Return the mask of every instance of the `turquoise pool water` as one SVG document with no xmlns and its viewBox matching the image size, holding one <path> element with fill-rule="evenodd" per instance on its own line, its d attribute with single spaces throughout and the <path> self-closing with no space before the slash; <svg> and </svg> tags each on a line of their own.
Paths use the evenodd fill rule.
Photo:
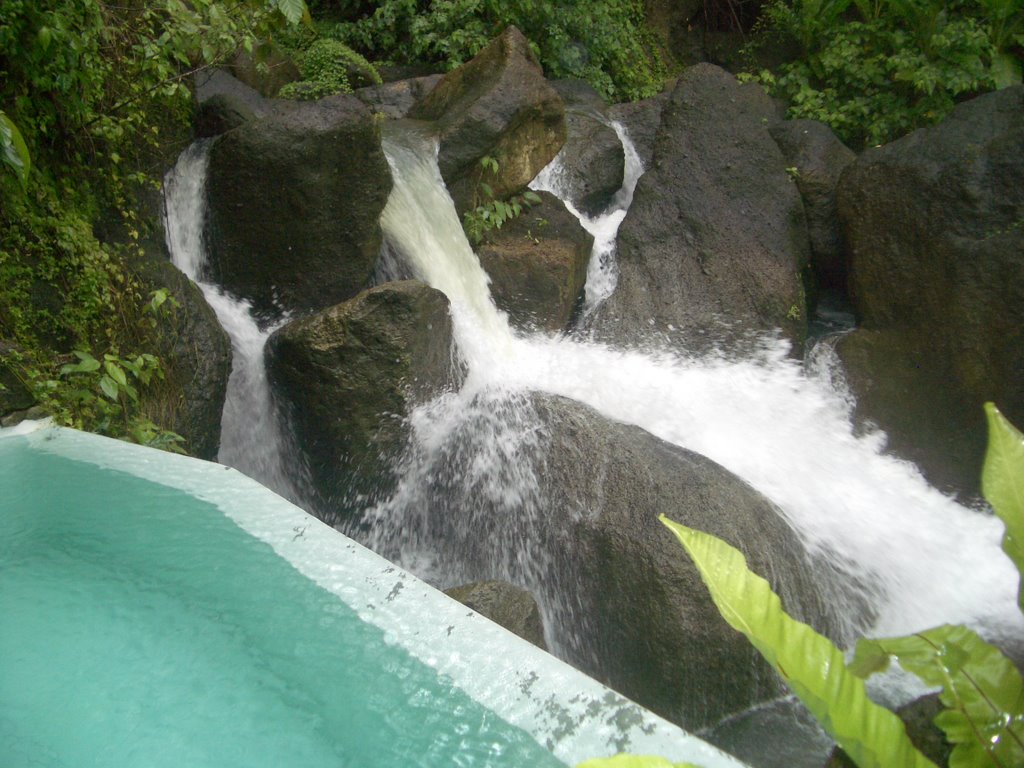
<svg viewBox="0 0 1024 768">
<path fill-rule="evenodd" d="M 10 768 L 25 766 L 216 768 L 267 766 L 545 766 L 562 764 L 525 732 L 506 723 L 367 624 L 335 596 L 308 580 L 263 542 L 245 533 L 216 507 L 179 491 L 120 472 L 31 450 L 22 438 L 0 440 L 0 677 L 0 765 Z"/>
<path fill-rule="evenodd" d="M 0 432 L 0 768 L 239 768 L 555 766 L 623 752 L 654 754 L 708 768 L 744 768 L 743 764 L 638 706 L 462 606 L 242 475 L 226 467 L 66 429 L 30 423 Z"/>
</svg>

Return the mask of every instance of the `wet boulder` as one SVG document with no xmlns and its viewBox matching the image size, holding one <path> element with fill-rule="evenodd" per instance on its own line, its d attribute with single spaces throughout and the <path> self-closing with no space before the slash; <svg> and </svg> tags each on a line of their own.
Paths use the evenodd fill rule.
<svg viewBox="0 0 1024 768">
<path fill-rule="evenodd" d="M 798 345 L 806 335 L 805 300 L 800 274 L 809 260 L 808 236 L 800 193 L 786 171 L 786 163 L 767 128 L 775 120 L 774 104 L 756 84 L 740 85 L 733 76 L 715 66 L 703 64 L 685 70 L 663 111 L 651 166 L 639 180 L 631 207 L 618 233 L 619 282 L 615 293 L 599 309 L 595 327 L 600 336 L 622 343 L 636 343 L 652 332 L 668 334 L 674 343 L 690 348 L 727 343 L 753 333 L 780 331 Z"/>
<path fill-rule="evenodd" d="M 196 108 L 195 125 L 197 137 L 207 138 L 219 135 L 265 115 L 270 111 L 271 106 L 255 89 L 239 80 L 225 70 L 215 69 L 197 74 L 195 88 Z"/>
<path fill-rule="evenodd" d="M 843 173 L 838 190 L 839 212 L 849 253 L 851 294 L 862 329 L 840 347 L 862 421 L 872 421 L 887 432 L 892 450 L 916 461 L 929 480 L 945 490 L 976 491 L 986 439 L 982 403 L 993 400 L 1013 423 L 1024 423 L 1024 169 L 1024 87 L 1018 86 L 982 96 L 958 106 L 945 121 L 864 153 Z M 933 407 L 907 406 L 934 399 Z"/>
<path fill-rule="evenodd" d="M 414 280 L 382 284 L 314 315 L 287 324 L 272 335 L 267 344 L 268 369 L 275 392 L 284 405 L 310 473 L 318 512 L 333 521 L 390 494 L 396 481 L 394 461 L 403 453 L 409 432 L 406 419 L 413 407 L 453 386 L 452 330 L 447 299 L 442 293 Z"/>
<path fill-rule="evenodd" d="M 537 602 L 529 592 L 506 582 L 494 580 L 489 580 L 462 585 L 445 590 L 446 594 L 475 611 L 542 649 L 547 650 L 544 639 L 544 627 Z"/>
<path fill-rule="evenodd" d="M 694 730 L 780 694 L 779 680 L 744 637 L 730 628 L 718 613 L 698 573 L 673 535 L 658 520 L 659 513 L 723 538 L 744 552 L 752 568 L 770 581 L 789 611 L 837 640 L 843 640 L 831 598 L 840 587 L 815 570 L 796 533 L 767 499 L 722 467 L 701 456 L 666 443 L 638 427 L 617 423 L 578 402 L 550 395 L 480 393 L 467 398 L 465 393 L 439 421 L 446 431 L 440 438 L 435 431 L 395 505 L 408 508 L 388 510 L 402 520 L 401 531 L 382 543 L 385 554 L 397 556 L 410 550 L 432 552 L 431 570 L 450 582 L 499 579 L 525 586 L 541 603 L 551 652 L 670 720 Z"/>
<path fill-rule="evenodd" d="M 558 183 L 564 197 L 580 212 L 592 216 L 605 210 L 623 183 L 625 161 L 622 143 L 610 123 L 605 104 L 598 93 L 589 85 L 581 81 L 568 80 L 551 83 L 566 104 L 567 139 L 556 158 Z"/>
<path fill-rule="evenodd" d="M 644 167 L 650 167 L 657 135 L 660 125 L 662 112 L 670 97 L 669 93 L 662 93 L 647 99 L 613 105 L 608 110 L 608 116 L 613 120 L 623 125 L 632 141 Z"/>
<path fill-rule="evenodd" d="M 148 293 L 163 288 L 178 304 L 177 308 L 166 305 L 153 351 L 160 358 L 166 380 L 157 386 L 146 387 L 140 393 L 142 410 L 157 424 L 181 435 L 185 440 L 184 448 L 191 455 L 214 461 L 219 452 L 222 415 L 232 363 L 231 342 L 199 288 L 157 250 L 133 260 L 132 266 Z"/>
<path fill-rule="evenodd" d="M 315 311 L 351 298 L 370 283 L 382 241 L 379 219 L 391 187 L 391 175 L 380 144 L 379 123 L 355 96 L 339 95 L 312 102 L 275 101 L 270 112 L 219 137 L 211 148 L 209 161 L 207 237 L 211 278 L 230 292 L 251 301 L 258 312 L 268 316 Z"/>
<path fill-rule="evenodd" d="M 812 269 L 819 285 L 845 295 L 847 291 L 847 271 L 836 201 L 836 191 L 842 171 L 856 159 L 856 155 L 839 140 L 827 125 L 813 120 L 785 120 L 772 125 L 769 131 L 782 152 L 787 166 L 803 199 L 810 241 Z"/>
<path fill-rule="evenodd" d="M 658 520 L 659 514 L 722 538 L 743 551 L 751 568 L 771 582 L 788 611 L 835 638 L 838 632 L 820 581 L 798 537 L 773 504 L 739 478 L 707 458 L 667 443 L 639 428 L 612 422 L 582 404 L 558 398 L 539 398 L 538 413 L 549 429 L 542 478 L 545 498 L 560 521 L 551 545 L 569 552 L 560 581 L 578 586 L 576 622 L 564 647 L 572 662 L 654 711 L 689 728 L 698 728 L 778 695 L 781 683 L 751 644 L 722 620 L 697 571 L 674 537 Z"/>
<path fill-rule="evenodd" d="M 412 118 L 436 122 L 440 140 L 438 160 L 442 176 L 460 212 L 473 208 L 478 200 L 486 197 L 480 182 L 488 184 L 495 199 L 502 199 L 524 188 L 559 151 L 566 138 L 565 112 L 562 100 L 544 78 L 541 68 L 526 39 L 518 29 L 510 26 L 467 63 L 449 73 L 408 115 Z M 485 156 L 497 161 L 497 172 L 483 167 L 480 161 Z"/>
<path fill-rule="evenodd" d="M 354 94 L 375 113 L 380 113 L 391 119 L 405 118 L 416 103 L 426 97 L 442 79 L 442 75 L 436 74 L 387 82 L 377 85 L 371 85 L 355 90 Z"/>
<path fill-rule="evenodd" d="M 476 250 L 481 264 L 491 281 L 491 293 L 498 308 L 508 313 L 513 326 L 526 329 L 542 329 L 556 332 L 566 330 L 584 288 L 593 238 L 559 200 L 549 193 L 539 193 L 541 201 L 507 223 L 500 229 L 490 230 Z"/>
</svg>

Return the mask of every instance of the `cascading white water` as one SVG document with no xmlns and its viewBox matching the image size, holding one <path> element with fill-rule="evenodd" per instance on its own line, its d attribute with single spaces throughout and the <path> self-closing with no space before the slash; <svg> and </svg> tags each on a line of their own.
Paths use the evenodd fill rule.
<svg viewBox="0 0 1024 768">
<path fill-rule="evenodd" d="M 516 430 L 536 428 L 528 418 L 516 425 L 494 426 L 498 393 L 546 392 L 579 400 L 612 419 L 636 425 L 669 442 L 707 456 L 738 475 L 778 505 L 812 552 L 831 560 L 835 568 L 865 588 L 877 612 L 874 634 L 904 633 L 946 622 L 963 622 L 1016 637 L 1024 626 L 1015 602 L 1016 572 L 1000 549 L 1001 522 L 962 506 L 929 487 L 914 467 L 884 454 L 882 436 L 857 437 L 852 426 L 849 397 L 833 387 L 829 376 L 805 370 L 790 358 L 784 341 L 764 339 L 759 353 L 737 361 L 714 355 L 650 354 L 546 335 L 516 336 L 489 297 L 486 277 L 465 239 L 449 197 L 443 187 L 434 156 L 391 136 L 384 142 L 396 183 L 382 221 L 386 233 L 417 277 L 447 293 L 451 301 L 457 345 L 470 373 L 463 391 L 419 409 L 412 419 L 422 453 L 443 449 L 449 436 L 485 415 L 498 446 L 466 463 L 468 480 L 497 498 L 531 499 L 529 470 L 510 478 L 503 466 L 529 448 L 529 439 Z M 416 514 L 409 502 L 417 478 L 409 476 L 394 500 L 376 512 L 380 525 L 395 525 L 395 514 Z M 419 462 L 424 482 L 431 482 L 429 462 Z"/>
<path fill-rule="evenodd" d="M 582 213 L 571 202 L 572 192 L 562 162 L 562 153 L 555 157 L 538 175 L 529 186 L 536 191 L 548 191 L 560 199 L 594 239 L 586 280 L 583 318 L 589 316 L 598 305 L 612 294 L 617 283 L 618 271 L 614 256 L 618 229 L 631 203 L 636 185 L 644 170 L 641 159 L 624 126 L 615 120 L 608 124 L 615 132 L 622 144 L 624 156 L 623 183 L 605 210 L 593 216 Z"/>
<path fill-rule="evenodd" d="M 280 428 L 264 366 L 264 347 L 271 333 L 286 321 L 282 320 L 273 326 L 261 328 L 252 314 L 250 302 L 232 296 L 205 279 L 206 253 L 203 236 L 206 207 L 205 186 L 209 153 L 209 141 L 199 141 L 187 148 L 164 180 L 165 214 L 165 231 L 172 262 L 198 286 L 231 340 L 233 357 L 221 427 L 221 443 L 218 460 L 256 479 L 281 495 L 294 501 L 301 500 L 301 494 L 286 468 L 285 441 Z"/>
</svg>

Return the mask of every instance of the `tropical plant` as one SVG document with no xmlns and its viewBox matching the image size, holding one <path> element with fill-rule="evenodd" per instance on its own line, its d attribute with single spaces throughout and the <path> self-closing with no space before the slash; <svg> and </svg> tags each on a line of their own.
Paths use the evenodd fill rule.
<svg viewBox="0 0 1024 768">
<path fill-rule="evenodd" d="M 118 4 L 80 0 L 3 0 L 0 7 L 0 159 L 11 173 L 0 173 L 0 336 L 4 341 L 2 362 L 31 390 L 41 405 L 62 423 L 169 447 L 181 440 L 147 420 L 147 399 L 158 388 L 163 366 L 153 353 L 164 313 L 154 311 L 153 304 L 171 308 L 166 291 L 151 294 L 129 265 L 143 252 L 140 243 L 156 232 L 156 221 L 140 215 L 142 199 L 151 197 L 160 175 L 187 136 L 192 106 L 189 80 L 199 69 L 220 64 L 241 47 L 252 51 L 259 41 L 308 16 L 303 0 L 242 0 L 230 3 L 204 0 L 133 0 Z M 74 353 L 86 354 L 101 367 L 90 371 L 92 363 Z"/>
<path fill-rule="evenodd" d="M 596 0 L 587 4 L 586 13 L 574 4 L 544 0 L 434 0 L 427 5 L 413 0 L 382 0 L 370 15 L 338 25 L 336 32 L 340 39 L 368 56 L 404 63 L 442 64 L 449 70 L 467 61 L 510 24 L 518 27 L 530 41 L 549 78 L 575 78 L 587 80 L 609 100 L 639 99 L 659 92 L 667 70 L 644 24 L 643 5 L 639 0 Z"/>
<path fill-rule="evenodd" d="M 375 67 L 362 56 L 338 40 L 327 38 L 316 38 L 303 50 L 299 51 L 297 56 L 302 80 L 285 85 L 277 95 L 281 98 L 289 98 L 301 100 L 313 100 L 340 93 L 351 93 L 353 89 L 352 76 L 357 77 L 357 86 L 382 83 L 381 78 Z"/>
<path fill-rule="evenodd" d="M 473 207 L 463 214 L 463 227 L 467 237 L 474 246 L 479 245 L 490 231 L 501 228 L 507 222 L 519 217 L 524 211 L 541 202 L 541 198 L 531 190 L 526 190 L 520 194 L 513 195 L 504 200 L 495 199 L 492 186 L 481 180 L 474 196 Z M 479 162 L 482 172 L 496 176 L 500 168 L 497 160 L 489 156 L 483 156 Z"/>
<path fill-rule="evenodd" d="M 765 8 L 761 40 L 775 36 L 797 41 L 801 56 L 754 76 L 774 95 L 789 102 L 789 117 L 818 119 L 829 124 L 844 141 L 856 148 L 883 143 L 946 116 L 958 100 L 1021 81 L 1020 57 L 1024 12 L 1019 0 L 966 0 L 952 4 L 942 0 L 853 0 L 791 0 L 775 0 Z"/>
</svg>

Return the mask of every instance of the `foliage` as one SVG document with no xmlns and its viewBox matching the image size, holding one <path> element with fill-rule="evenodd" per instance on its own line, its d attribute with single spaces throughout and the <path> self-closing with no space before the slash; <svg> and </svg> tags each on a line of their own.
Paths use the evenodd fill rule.
<svg viewBox="0 0 1024 768">
<path fill-rule="evenodd" d="M 1012 51 L 1018 36 L 1024 29 L 1024 12 L 1017 0 L 964 0 L 952 4 L 941 0 L 853 0 L 799 0 L 774 0 L 765 10 L 763 23 L 770 33 L 797 42 L 801 56 L 778 67 L 775 72 L 763 71 L 755 76 L 771 93 L 789 102 L 789 117 L 818 119 L 830 125 L 843 140 L 855 148 L 887 142 L 918 127 L 939 121 L 963 98 L 1020 81 L 1019 60 Z"/>
<path fill-rule="evenodd" d="M 506 27 L 515 24 L 531 42 L 549 78 L 579 78 L 589 82 L 605 97 L 612 100 L 638 99 L 657 93 L 667 72 L 643 23 L 643 8 L 641 0 L 594 0 L 583 13 L 574 4 L 543 0 L 434 0 L 427 5 L 413 0 L 382 0 L 372 14 L 338 26 L 336 34 L 342 40 L 371 57 L 405 63 L 441 63 L 450 70 L 469 60 Z"/>
<path fill-rule="evenodd" d="M 492 188 L 482 180 L 474 197 L 474 207 L 463 215 L 463 227 L 469 240 L 475 246 L 480 244 L 488 232 L 502 227 L 507 222 L 519 217 L 524 211 L 541 202 L 540 196 L 529 190 L 502 200 L 495 199 Z M 499 169 L 497 160 L 489 156 L 485 156 L 479 161 L 483 171 L 497 176 Z"/>
<path fill-rule="evenodd" d="M 928 685 L 941 687 L 940 699 L 946 709 L 934 720 L 954 746 L 949 766 L 1007 766 L 1024 765 L 1024 683 L 1015 666 L 997 649 L 983 641 L 976 633 L 965 627 L 947 625 L 906 637 L 877 640 L 861 639 L 850 667 L 854 673 L 863 677 L 887 668 L 891 659 L 897 660 L 902 668 L 916 675 Z"/>
<path fill-rule="evenodd" d="M 172 448 L 180 438 L 155 426 L 145 415 L 147 394 L 163 376 L 163 367 L 155 355 L 156 327 L 174 306 L 164 291 L 150 295 L 126 264 L 142 252 L 141 244 L 156 223 L 140 214 L 141 200 L 158 188 L 160 175 L 186 136 L 191 110 L 190 76 L 202 68 L 219 64 L 241 47 L 252 51 L 257 41 L 306 16 L 304 0 L 242 0 L 230 3 L 202 0 L 131 0 L 115 5 L 87 0 L 4 0 L 0 7 L 0 150 L 5 165 L 16 173 L 0 175 L 0 337 L 12 343 L 4 360 L 49 412 L 62 423 Z"/>
<path fill-rule="evenodd" d="M 742 552 L 711 535 L 691 529 L 661 516 L 661 520 L 676 536 L 698 568 L 723 618 L 734 628 L 743 633 L 774 668 L 834 739 L 861 768 L 891 768 L 895 766 L 935 767 L 911 743 L 898 716 L 869 700 L 863 681 L 848 670 L 841 650 L 807 625 L 793 619 L 783 610 L 780 600 L 766 581 L 749 570 Z"/>
<path fill-rule="evenodd" d="M 31 162 L 28 150 L 20 131 L 14 123 L 0 109 L 0 153 L 4 162 L 16 175 L 22 187 L 23 191 L 27 191 L 28 179 L 31 168 Z"/>
<path fill-rule="evenodd" d="M 380 74 L 365 58 L 338 40 L 327 38 L 319 38 L 314 40 L 297 56 L 302 80 L 285 85 L 277 95 L 281 98 L 289 98 L 303 100 L 314 100 L 335 94 L 352 92 L 351 76 L 356 75 L 358 85 L 372 83 L 381 84 Z"/>
<path fill-rule="evenodd" d="M 982 476 L 982 489 L 984 495 L 1006 527 L 1002 547 L 1022 575 L 1018 590 L 1018 605 L 1024 613 L 1024 435 L 1005 419 L 993 403 L 986 403 L 985 409 L 989 427 L 989 441 Z"/>
</svg>

